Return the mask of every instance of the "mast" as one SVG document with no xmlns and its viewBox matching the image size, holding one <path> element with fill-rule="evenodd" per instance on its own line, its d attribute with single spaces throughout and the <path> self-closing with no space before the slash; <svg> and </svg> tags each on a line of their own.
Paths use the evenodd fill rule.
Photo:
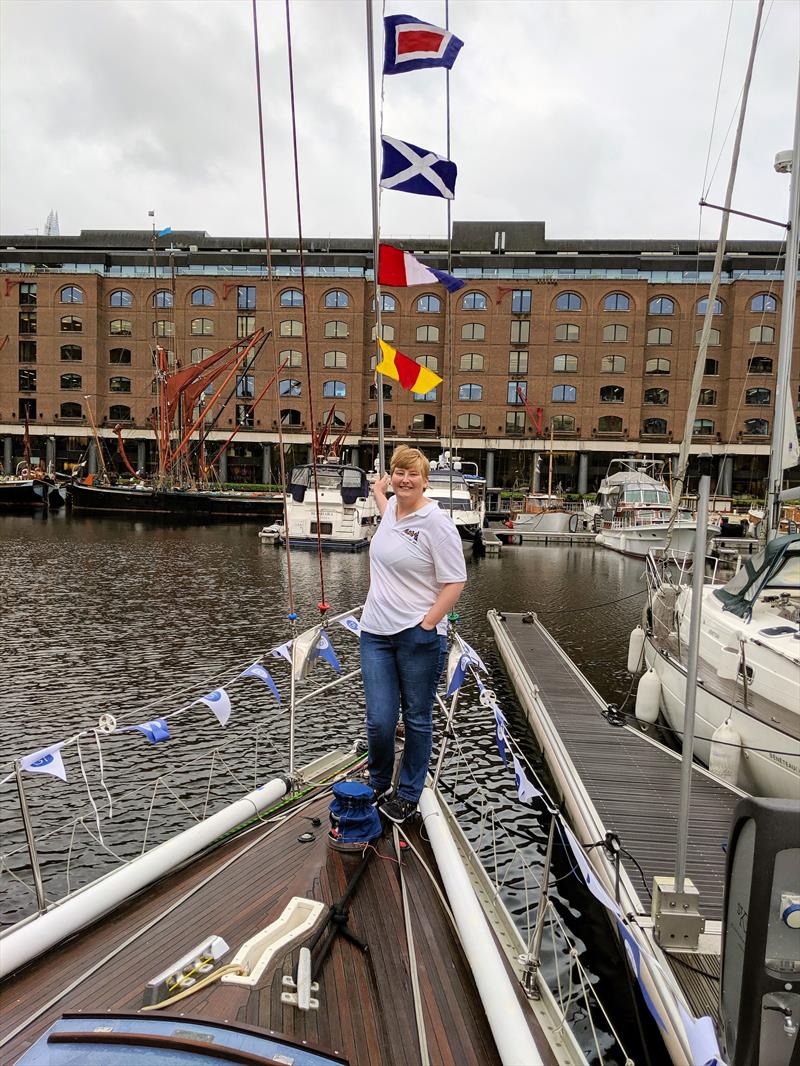
<svg viewBox="0 0 800 1066">
<path fill-rule="evenodd" d="M 376 325 L 376 338 L 373 349 L 376 353 L 379 348 L 377 339 L 382 337 L 382 315 L 380 285 L 378 279 L 379 247 L 380 232 L 379 225 L 377 152 L 377 129 L 375 103 L 375 86 L 374 47 L 372 13 L 372 0 L 365 0 L 366 9 L 370 130 L 371 195 L 373 250 L 374 296 Z M 384 475 L 384 427 L 383 376 L 376 372 L 377 419 L 378 425 L 378 476 Z"/>
<path fill-rule="evenodd" d="M 781 504 L 780 499 L 785 465 L 784 444 L 788 432 L 787 419 L 793 417 L 793 406 L 791 402 L 791 373 L 800 234 L 800 132 L 800 68 L 799 64 L 792 157 L 787 167 L 784 152 L 776 156 L 775 169 L 781 172 L 791 169 L 789 219 L 786 242 L 778 359 L 768 481 L 768 497 L 765 511 L 766 537 L 768 541 L 778 535 L 780 527 Z"/>
</svg>

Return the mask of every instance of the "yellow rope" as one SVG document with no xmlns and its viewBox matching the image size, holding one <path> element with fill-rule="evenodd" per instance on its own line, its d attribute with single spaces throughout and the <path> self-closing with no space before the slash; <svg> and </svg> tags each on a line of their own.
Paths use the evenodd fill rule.
<svg viewBox="0 0 800 1066">
<path fill-rule="evenodd" d="M 151 1011 L 161 1009 L 171 1005 L 201 990 L 227 974 L 233 973 L 242 974 L 246 973 L 245 968 L 238 964 L 228 964 L 200 979 L 197 983 L 170 997 L 157 1003 L 139 1008 L 143 1011 Z"/>
</svg>

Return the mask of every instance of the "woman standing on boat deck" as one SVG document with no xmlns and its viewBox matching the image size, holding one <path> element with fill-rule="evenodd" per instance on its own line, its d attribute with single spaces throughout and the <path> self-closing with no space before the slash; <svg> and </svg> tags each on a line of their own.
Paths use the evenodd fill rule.
<svg viewBox="0 0 800 1066">
<path fill-rule="evenodd" d="M 372 488 L 382 518 L 370 545 L 370 588 L 362 614 L 360 644 L 362 673 L 366 699 L 370 784 L 379 795 L 386 794 L 391 785 L 395 748 L 395 735 L 401 708 L 405 725 L 405 744 L 396 795 L 384 795 L 380 808 L 387 819 L 399 824 L 414 813 L 425 782 L 432 748 L 432 708 L 446 650 L 447 617 L 466 583 L 466 570 L 460 537 L 452 520 L 434 503 L 423 496 L 429 477 L 429 461 L 418 449 L 402 446 L 395 449 L 390 462 L 390 474 L 379 479 Z M 386 492 L 390 483 L 395 495 L 387 500 Z"/>
</svg>

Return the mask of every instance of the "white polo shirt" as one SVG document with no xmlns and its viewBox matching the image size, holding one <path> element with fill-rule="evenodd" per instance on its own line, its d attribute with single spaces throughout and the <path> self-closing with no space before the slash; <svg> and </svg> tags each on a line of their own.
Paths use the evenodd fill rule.
<svg viewBox="0 0 800 1066">
<path fill-rule="evenodd" d="M 434 503 L 429 503 L 403 518 L 397 519 L 397 498 L 391 496 L 370 546 L 370 588 L 361 618 L 361 628 L 368 632 L 381 635 L 391 635 L 419 624 L 438 597 L 444 584 L 466 581 L 466 567 L 460 538 L 452 519 Z M 447 617 L 437 624 L 437 631 L 444 636 L 447 631 Z"/>
</svg>

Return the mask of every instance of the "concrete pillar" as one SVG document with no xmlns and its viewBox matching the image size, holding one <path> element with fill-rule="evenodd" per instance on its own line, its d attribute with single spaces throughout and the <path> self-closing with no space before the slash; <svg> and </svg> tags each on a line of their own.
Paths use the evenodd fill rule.
<svg viewBox="0 0 800 1066">
<path fill-rule="evenodd" d="M 673 479 L 677 477 L 679 472 L 679 454 L 673 454 L 671 458 L 671 465 L 672 475 Z"/>
<path fill-rule="evenodd" d="M 13 474 L 14 470 L 12 469 L 13 463 L 13 438 L 9 435 L 4 438 L 3 455 L 3 467 L 6 474 Z"/>
<path fill-rule="evenodd" d="M 533 463 L 532 492 L 541 492 L 541 453 L 537 452 L 533 452 Z"/>
<path fill-rule="evenodd" d="M 732 493 L 732 483 L 733 461 L 731 456 L 720 456 L 718 460 L 718 464 L 716 494 L 720 496 L 730 496 Z"/>
<path fill-rule="evenodd" d="M 49 437 L 46 439 L 45 462 L 45 466 L 48 471 L 51 469 L 55 470 L 56 450 L 56 441 L 55 437 Z"/>
<path fill-rule="evenodd" d="M 262 443 L 262 484 L 272 484 L 271 446 L 270 443 Z"/>
<path fill-rule="evenodd" d="M 311 465 L 314 461 L 314 453 L 313 446 L 309 445 L 307 449 L 307 458 L 306 462 Z"/>
<path fill-rule="evenodd" d="M 223 483 L 227 482 L 228 475 L 227 466 L 227 449 L 224 449 L 220 455 L 218 462 L 218 471 L 219 481 Z"/>
<path fill-rule="evenodd" d="M 136 469 L 144 474 L 146 472 L 147 450 L 147 445 L 146 441 L 140 441 L 137 442 L 137 464 Z"/>
<path fill-rule="evenodd" d="M 95 439 L 90 439 L 88 446 L 88 457 L 87 474 L 96 474 L 98 469 L 97 450 Z"/>
<path fill-rule="evenodd" d="M 355 466 L 360 466 L 360 452 L 358 446 L 353 446 L 350 451 L 350 463 Z"/>
<path fill-rule="evenodd" d="M 490 449 L 485 452 L 485 473 L 486 487 L 490 488 L 494 487 L 495 466 L 495 458 L 494 451 Z"/>
<path fill-rule="evenodd" d="M 588 491 L 588 464 L 589 457 L 587 452 L 578 452 L 578 474 L 577 493 L 584 496 Z"/>
</svg>

